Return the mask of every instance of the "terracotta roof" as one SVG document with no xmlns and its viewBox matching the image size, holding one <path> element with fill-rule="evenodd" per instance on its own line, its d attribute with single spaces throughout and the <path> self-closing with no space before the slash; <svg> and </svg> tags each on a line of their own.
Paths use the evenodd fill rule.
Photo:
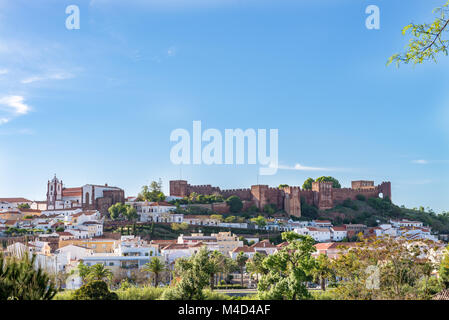
<svg viewBox="0 0 449 320">
<path fill-rule="evenodd" d="M 0 198 L 0 202 L 18 203 L 22 203 L 27 202 L 31 203 L 32 201 L 25 198 L 17 197 L 19 198 Z"/>
<path fill-rule="evenodd" d="M 243 247 L 238 247 L 232 250 L 231 252 L 235 253 L 244 252 L 248 253 L 255 252 L 254 248 L 246 246 L 241 246 Z"/>
<path fill-rule="evenodd" d="M 73 236 L 73 234 L 69 232 L 65 232 L 65 231 L 63 232 L 55 232 L 60 236 Z"/>
<path fill-rule="evenodd" d="M 20 212 L 25 213 L 39 213 L 39 215 L 42 211 L 43 210 L 31 209 L 27 209 L 23 208 L 25 209 L 20 209 L 19 208 Z"/>
<path fill-rule="evenodd" d="M 167 250 L 184 249 L 188 249 L 189 247 L 189 246 L 185 244 L 181 244 L 173 243 L 168 245 L 161 249 L 163 250 Z"/>
<path fill-rule="evenodd" d="M 76 187 L 78 188 L 63 188 L 62 192 L 62 196 L 65 197 L 71 197 L 82 196 L 82 188 L 80 187 Z"/>
<path fill-rule="evenodd" d="M 163 201 L 164 202 L 154 202 L 149 205 L 152 206 L 167 206 L 174 207 L 176 206 L 167 202 Z"/>
<path fill-rule="evenodd" d="M 78 217 L 82 215 L 92 215 L 97 213 L 97 211 L 95 210 L 89 210 L 87 211 L 82 211 L 78 213 L 71 215 L 73 217 Z"/>
<path fill-rule="evenodd" d="M 346 227 L 344 226 L 339 226 L 337 227 L 332 227 L 332 230 L 337 231 L 346 231 Z"/>
<path fill-rule="evenodd" d="M 318 250 L 326 250 L 330 248 L 333 244 L 334 243 L 331 242 L 327 243 L 318 243 L 313 246 Z"/>
<path fill-rule="evenodd" d="M 265 240 L 261 241 L 252 245 L 251 248 L 277 248 L 277 247 L 269 242 L 269 240 Z"/>
<path fill-rule="evenodd" d="M 289 243 L 286 241 L 283 242 L 277 245 L 277 247 L 281 248 L 287 246 L 288 246 Z"/>
</svg>

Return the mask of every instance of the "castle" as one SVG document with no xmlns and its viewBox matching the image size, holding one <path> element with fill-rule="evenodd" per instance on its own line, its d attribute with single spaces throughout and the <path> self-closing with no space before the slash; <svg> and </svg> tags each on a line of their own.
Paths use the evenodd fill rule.
<svg viewBox="0 0 449 320">
<path fill-rule="evenodd" d="M 87 184 L 81 187 L 69 188 L 64 187 L 62 180 L 59 180 L 55 175 L 53 179 L 47 183 L 47 210 L 54 210 L 76 208 L 80 208 L 84 210 L 97 210 L 104 214 L 106 214 L 109 207 L 118 202 L 124 202 L 124 190 L 117 187 L 112 187 L 105 184 L 104 186 Z"/>
<path fill-rule="evenodd" d="M 226 198 L 235 195 L 245 202 L 246 206 L 253 205 L 257 206 L 261 210 L 268 204 L 274 204 L 278 209 L 283 210 L 288 214 L 297 217 L 301 217 L 301 197 L 307 204 L 316 206 L 320 210 L 330 209 L 348 199 L 355 200 L 358 195 L 362 195 L 367 198 L 382 197 L 387 197 L 391 199 L 391 182 L 383 182 L 379 185 L 375 186 L 373 181 L 352 181 L 351 188 L 333 188 L 333 182 L 312 182 L 312 190 L 303 190 L 298 186 L 279 188 L 273 188 L 266 185 L 254 185 L 247 189 L 236 189 L 222 190 L 218 187 L 214 187 L 210 185 L 190 185 L 186 180 L 175 180 L 170 182 L 170 196 L 184 197 L 194 193 L 205 195 L 219 194 Z"/>
</svg>

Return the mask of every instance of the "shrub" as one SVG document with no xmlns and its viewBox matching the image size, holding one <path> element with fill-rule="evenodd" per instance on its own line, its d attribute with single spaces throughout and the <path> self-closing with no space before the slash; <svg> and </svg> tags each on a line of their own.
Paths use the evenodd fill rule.
<svg viewBox="0 0 449 320">
<path fill-rule="evenodd" d="M 116 293 L 109 291 L 107 284 L 103 281 L 99 280 L 93 280 L 84 285 L 73 293 L 72 298 L 74 300 L 118 300 L 118 296 Z"/>
<path fill-rule="evenodd" d="M 162 295 L 165 289 L 163 288 L 146 286 L 142 288 L 139 288 L 132 286 L 115 291 L 118 296 L 118 300 L 158 300 Z"/>
<path fill-rule="evenodd" d="M 366 201 L 366 197 L 364 195 L 360 194 L 358 194 L 357 196 L 356 194 L 356 199 L 360 201 Z"/>
<path fill-rule="evenodd" d="M 232 213 L 237 213 L 241 211 L 243 207 L 243 203 L 239 197 L 235 196 L 230 196 L 226 201 L 226 202 L 229 206 Z"/>
</svg>

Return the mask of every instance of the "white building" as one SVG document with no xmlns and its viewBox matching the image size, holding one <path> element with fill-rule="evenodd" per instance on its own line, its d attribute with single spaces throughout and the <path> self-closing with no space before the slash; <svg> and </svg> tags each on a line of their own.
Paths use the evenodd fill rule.
<svg viewBox="0 0 449 320">
<path fill-rule="evenodd" d="M 308 235 L 312 237 L 315 241 L 320 242 L 326 242 L 331 240 L 331 233 L 330 228 L 325 228 L 309 227 L 305 227 L 303 228 L 298 228 L 294 229 L 295 232 L 301 235 Z"/>
<path fill-rule="evenodd" d="M 330 229 L 331 233 L 331 237 L 333 241 L 341 241 L 347 237 L 347 231 L 345 227 L 343 226 L 338 226 L 336 227 L 331 227 Z"/>
</svg>

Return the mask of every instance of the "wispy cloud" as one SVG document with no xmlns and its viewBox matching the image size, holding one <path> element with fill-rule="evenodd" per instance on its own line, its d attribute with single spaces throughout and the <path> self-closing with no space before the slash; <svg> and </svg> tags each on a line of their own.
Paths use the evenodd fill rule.
<svg viewBox="0 0 449 320">
<path fill-rule="evenodd" d="M 7 69 L 0 69 L 0 75 L 4 75 L 8 73 L 10 71 Z"/>
<path fill-rule="evenodd" d="M 23 96 L 22 96 L 10 95 L 12 96 L 7 96 L 0 98 L 0 105 L 7 111 L 11 112 L 11 111 L 16 115 L 24 115 L 28 113 L 31 109 L 28 105 L 24 103 L 25 99 Z"/>
<path fill-rule="evenodd" d="M 425 165 L 429 163 L 429 161 L 428 160 L 420 159 L 418 160 L 414 160 L 410 161 L 414 164 L 416 164 Z"/>
<path fill-rule="evenodd" d="M 74 75 L 70 73 L 53 73 L 55 74 L 33 76 L 26 78 L 21 81 L 22 84 L 27 84 L 39 81 L 54 80 L 62 80 L 69 79 L 74 77 Z"/>
<path fill-rule="evenodd" d="M 286 170 L 305 171 L 339 171 L 343 169 L 339 168 L 331 168 L 319 167 L 305 166 L 298 163 L 293 166 L 282 165 L 278 165 L 277 168 L 281 170 Z"/>
<path fill-rule="evenodd" d="M 0 125 L 10 122 L 8 121 L 11 119 L 7 118 L 0 118 Z"/>
<path fill-rule="evenodd" d="M 172 57 L 176 55 L 177 54 L 177 50 L 176 47 L 173 46 L 171 47 L 167 50 L 167 55 L 170 57 Z"/>
</svg>

